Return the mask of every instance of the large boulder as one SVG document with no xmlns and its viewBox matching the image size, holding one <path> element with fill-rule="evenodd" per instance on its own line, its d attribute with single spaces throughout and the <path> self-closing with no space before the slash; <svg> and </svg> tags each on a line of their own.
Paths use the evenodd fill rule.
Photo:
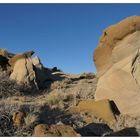
<svg viewBox="0 0 140 140">
<path fill-rule="evenodd" d="M 97 70 L 97 74 L 99 78 L 96 91 L 95 94 L 95 99 L 97 100 L 106 99 L 110 99 L 114 101 L 122 114 L 128 114 L 138 116 L 140 115 L 140 107 L 139 109 L 140 103 L 140 50 L 139 52 L 140 46 L 140 17 L 138 16 L 131 16 L 133 17 L 129 17 L 122 21 L 105 29 L 102 36 L 101 36 L 99 44 L 94 53 L 94 60 Z"/>
</svg>

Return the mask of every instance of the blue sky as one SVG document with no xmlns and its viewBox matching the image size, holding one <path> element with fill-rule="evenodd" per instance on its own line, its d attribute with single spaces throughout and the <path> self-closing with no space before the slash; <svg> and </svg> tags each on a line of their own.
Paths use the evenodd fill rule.
<svg viewBox="0 0 140 140">
<path fill-rule="evenodd" d="M 0 4 L 0 48 L 6 48 L 9 52 L 20 53 L 29 50 L 33 50 L 37 53 L 35 55 L 39 56 L 43 64 L 47 67 L 52 67 L 56 66 L 61 69 L 65 72 L 69 73 L 96 72 L 96 69 L 93 63 L 92 59 L 93 51 L 97 46 L 98 42 L 103 30 L 110 25 L 114 24 L 123 19 L 129 16 L 136 15 L 140 15 L 140 4 L 20 4 L 13 4 L 9 5 Z"/>
</svg>

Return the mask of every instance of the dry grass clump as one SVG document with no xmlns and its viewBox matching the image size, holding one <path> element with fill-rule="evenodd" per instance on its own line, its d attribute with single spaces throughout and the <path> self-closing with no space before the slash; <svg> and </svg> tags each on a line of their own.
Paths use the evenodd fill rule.
<svg viewBox="0 0 140 140">
<path fill-rule="evenodd" d="M 7 98 L 7 97 L 15 95 L 15 96 L 20 95 L 21 95 L 20 88 L 19 84 L 18 86 L 17 83 L 14 81 L 9 79 L 8 76 L 4 75 L 6 74 L 0 73 L 0 98 Z"/>
<path fill-rule="evenodd" d="M 8 105 L 6 104 L 1 104 L 0 107 L 0 136 L 31 136 L 32 134 L 32 130 L 29 130 L 25 129 L 25 126 L 30 126 L 35 120 L 34 116 L 32 116 L 33 114 L 33 112 L 39 112 L 39 107 L 27 105 L 22 105 L 22 106 L 15 104 L 11 104 L 13 105 L 9 104 Z M 18 112 L 16 111 L 21 111 L 26 113 L 24 120 L 24 121 L 21 127 L 17 128 L 14 127 L 13 119 L 12 118 L 15 112 Z"/>
<path fill-rule="evenodd" d="M 61 102 L 63 102 L 64 98 L 65 95 L 62 93 L 55 92 L 51 92 L 51 93 L 47 95 L 46 99 L 48 104 L 51 105 L 57 105 Z"/>
<path fill-rule="evenodd" d="M 36 92 L 31 86 L 23 85 L 19 85 L 15 82 L 17 81 L 12 80 L 4 73 L 0 72 L 0 98 L 7 98 L 13 96 L 28 95 L 34 92 Z"/>
<path fill-rule="evenodd" d="M 12 122 L 11 115 L 8 113 L 0 111 L 0 136 L 13 136 L 14 132 L 14 128 Z"/>
<path fill-rule="evenodd" d="M 66 93 L 65 91 L 58 89 L 59 90 L 54 90 L 48 94 L 45 95 L 46 101 L 47 104 L 52 107 L 52 106 L 56 106 L 62 109 L 68 109 L 70 107 L 77 105 L 77 104 L 79 101 L 76 97 L 76 95 L 74 93 L 70 92 L 71 93 Z"/>
<path fill-rule="evenodd" d="M 27 128 L 29 128 L 32 124 L 38 120 L 38 115 L 32 112 L 30 112 L 30 114 L 29 112 L 25 118 L 24 119 L 26 129 Z"/>
<path fill-rule="evenodd" d="M 0 105 L 0 136 L 13 136 L 15 135 L 15 131 L 16 131 L 14 128 L 12 120 L 12 116 L 13 112 L 19 108 L 17 105 L 9 105 L 4 104 Z"/>
</svg>

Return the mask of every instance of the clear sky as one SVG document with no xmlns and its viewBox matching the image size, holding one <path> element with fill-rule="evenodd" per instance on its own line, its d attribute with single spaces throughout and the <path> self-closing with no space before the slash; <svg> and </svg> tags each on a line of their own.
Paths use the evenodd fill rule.
<svg viewBox="0 0 140 140">
<path fill-rule="evenodd" d="M 96 72 L 96 69 L 93 63 L 92 59 L 93 51 L 97 46 L 99 38 L 102 33 L 103 29 L 129 16 L 136 15 L 140 15 L 140 4 L 20 4 L 11 4 L 7 5 L 1 4 L 0 7 L 0 48 L 6 48 L 9 52 L 20 53 L 29 50 L 33 50 L 37 53 L 35 55 L 39 56 L 43 64 L 47 67 L 52 67 L 56 66 L 61 69 L 65 72 L 70 73 L 92 72 Z"/>
</svg>

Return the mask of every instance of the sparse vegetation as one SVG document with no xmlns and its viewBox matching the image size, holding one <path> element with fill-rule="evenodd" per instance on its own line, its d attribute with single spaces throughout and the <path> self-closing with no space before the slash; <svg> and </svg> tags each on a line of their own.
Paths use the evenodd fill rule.
<svg viewBox="0 0 140 140">
<path fill-rule="evenodd" d="M 124 115 L 116 116 L 118 122 L 108 123 L 101 119 L 96 117 L 92 116 L 86 112 L 74 113 L 70 112 L 70 108 L 76 106 L 80 100 L 94 99 L 94 94 L 96 87 L 97 80 L 96 76 L 92 73 L 84 73 L 77 76 L 69 76 L 63 79 L 59 80 L 53 81 L 48 89 L 42 90 L 37 90 L 30 86 L 23 85 L 19 85 L 14 81 L 9 79 L 9 77 L 2 73 L 0 75 L 0 98 L 1 96 L 0 103 L 0 136 L 32 136 L 35 126 L 41 123 L 49 125 L 56 124 L 66 124 L 74 128 L 78 132 L 82 135 L 103 136 L 110 135 L 114 132 L 117 132 L 125 128 L 135 127 L 139 134 L 140 128 L 139 121 L 140 123 L 140 118 L 135 118 L 128 116 Z M 23 124 L 19 127 L 15 127 L 13 120 L 13 114 L 18 111 L 26 113 L 21 123 Z M 90 127 L 95 129 L 90 132 Z"/>
</svg>

